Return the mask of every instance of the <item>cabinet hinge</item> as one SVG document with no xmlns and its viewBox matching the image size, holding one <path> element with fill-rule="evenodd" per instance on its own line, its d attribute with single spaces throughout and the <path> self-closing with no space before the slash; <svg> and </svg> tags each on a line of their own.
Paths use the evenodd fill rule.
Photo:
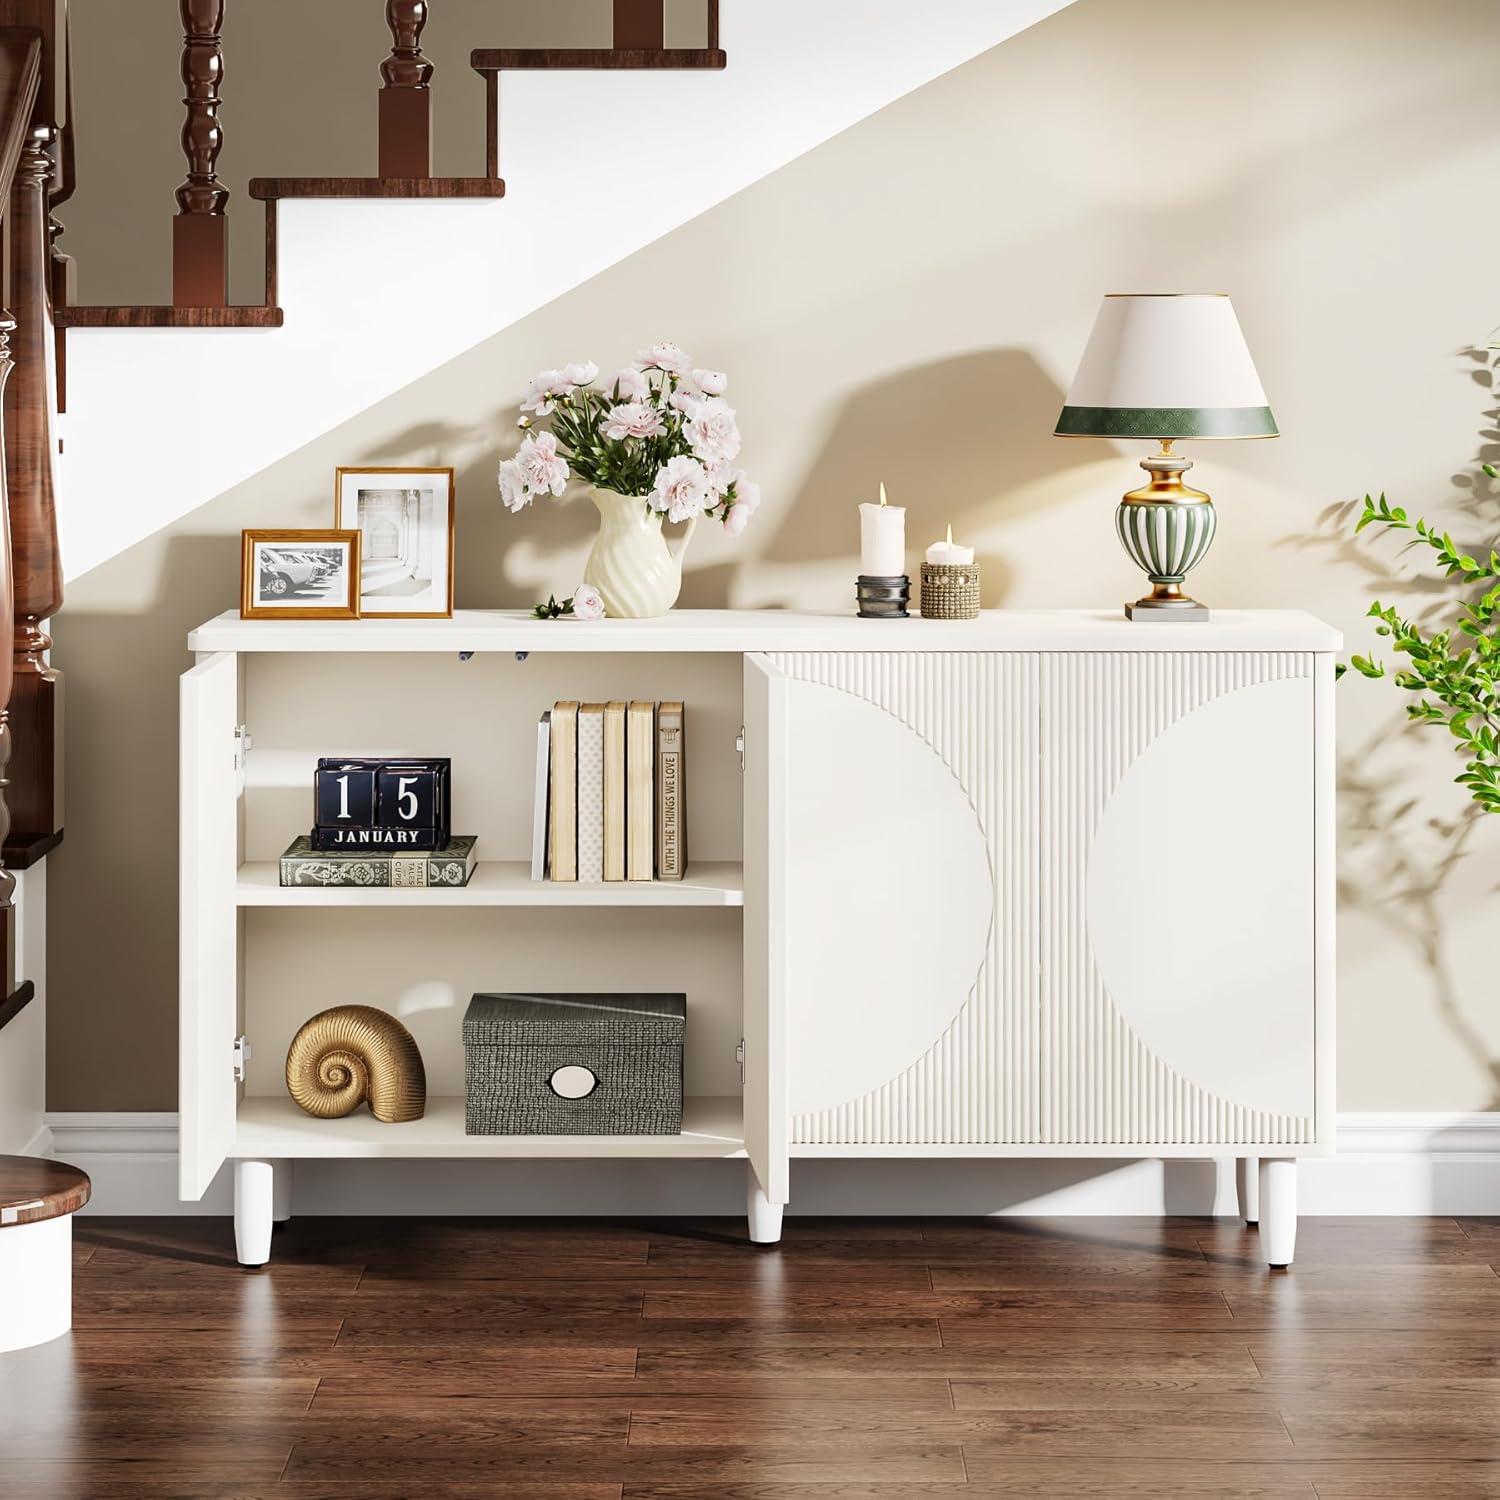
<svg viewBox="0 0 1500 1500">
<path fill-rule="evenodd" d="M 237 725 L 234 730 L 234 770 L 243 772 L 245 765 L 246 754 L 252 746 L 252 737 L 246 725 Z"/>
<path fill-rule="evenodd" d="M 735 747 L 739 757 L 740 767 L 743 774 L 745 767 L 745 760 L 746 738 L 745 727 L 741 725 L 735 739 Z"/>
<path fill-rule="evenodd" d="M 243 1082 L 246 1076 L 246 1067 L 252 1056 L 252 1049 L 248 1037 L 241 1035 L 235 1038 L 232 1051 L 232 1069 L 234 1081 Z"/>
<path fill-rule="evenodd" d="M 745 1079 L 745 1059 L 746 1055 L 745 1042 L 742 1037 L 737 1044 L 735 1055 L 736 1061 L 739 1067 L 740 1081 L 743 1086 Z"/>
</svg>

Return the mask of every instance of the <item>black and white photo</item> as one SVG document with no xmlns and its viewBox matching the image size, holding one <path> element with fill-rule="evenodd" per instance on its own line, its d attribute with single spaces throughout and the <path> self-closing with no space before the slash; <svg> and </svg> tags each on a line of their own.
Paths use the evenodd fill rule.
<svg viewBox="0 0 1500 1500">
<path fill-rule="evenodd" d="M 357 531 L 318 530 L 248 531 L 243 532 L 241 615 L 246 618 L 357 618 L 358 598 L 360 536 Z"/>
<path fill-rule="evenodd" d="M 360 614 L 400 618 L 452 616 L 453 604 L 454 471 L 450 469 L 387 469 L 339 468 L 336 479 L 336 525 L 360 531 L 361 542 Z"/>
</svg>

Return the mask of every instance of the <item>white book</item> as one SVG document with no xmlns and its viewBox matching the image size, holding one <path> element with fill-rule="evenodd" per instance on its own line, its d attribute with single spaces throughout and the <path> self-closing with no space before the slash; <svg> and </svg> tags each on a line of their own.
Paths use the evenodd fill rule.
<svg viewBox="0 0 1500 1500">
<path fill-rule="evenodd" d="M 604 878 L 604 787 L 605 765 L 604 703 L 580 704 L 578 723 L 577 837 L 578 849 L 578 881 L 583 882 L 601 882 Z"/>
<path fill-rule="evenodd" d="M 533 843 L 531 865 L 531 877 L 534 881 L 547 879 L 547 851 L 550 751 L 550 710 L 540 716 L 537 734 L 537 754 L 534 797 Z"/>
</svg>

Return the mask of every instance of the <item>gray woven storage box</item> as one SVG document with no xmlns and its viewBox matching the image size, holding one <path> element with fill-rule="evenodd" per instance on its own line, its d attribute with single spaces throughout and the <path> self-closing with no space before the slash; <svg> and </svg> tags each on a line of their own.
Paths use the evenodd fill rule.
<svg viewBox="0 0 1500 1500">
<path fill-rule="evenodd" d="M 538 1134 L 659 1135 L 680 1133 L 682 1127 L 683 1057 L 686 1005 L 685 995 L 474 994 L 463 1019 L 467 1135 Z"/>
</svg>

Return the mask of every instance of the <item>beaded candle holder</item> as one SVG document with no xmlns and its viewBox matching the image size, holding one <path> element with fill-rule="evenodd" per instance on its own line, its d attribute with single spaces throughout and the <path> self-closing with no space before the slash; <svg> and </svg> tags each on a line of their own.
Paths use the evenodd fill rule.
<svg viewBox="0 0 1500 1500">
<path fill-rule="evenodd" d="M 924 562 L 921 569 L 920 604 L 922 618 L 966 620 L 977 618 L 980 608 L 980 567 L 978 563 L 956 564 L 936 564 Z"/>
</svg>

